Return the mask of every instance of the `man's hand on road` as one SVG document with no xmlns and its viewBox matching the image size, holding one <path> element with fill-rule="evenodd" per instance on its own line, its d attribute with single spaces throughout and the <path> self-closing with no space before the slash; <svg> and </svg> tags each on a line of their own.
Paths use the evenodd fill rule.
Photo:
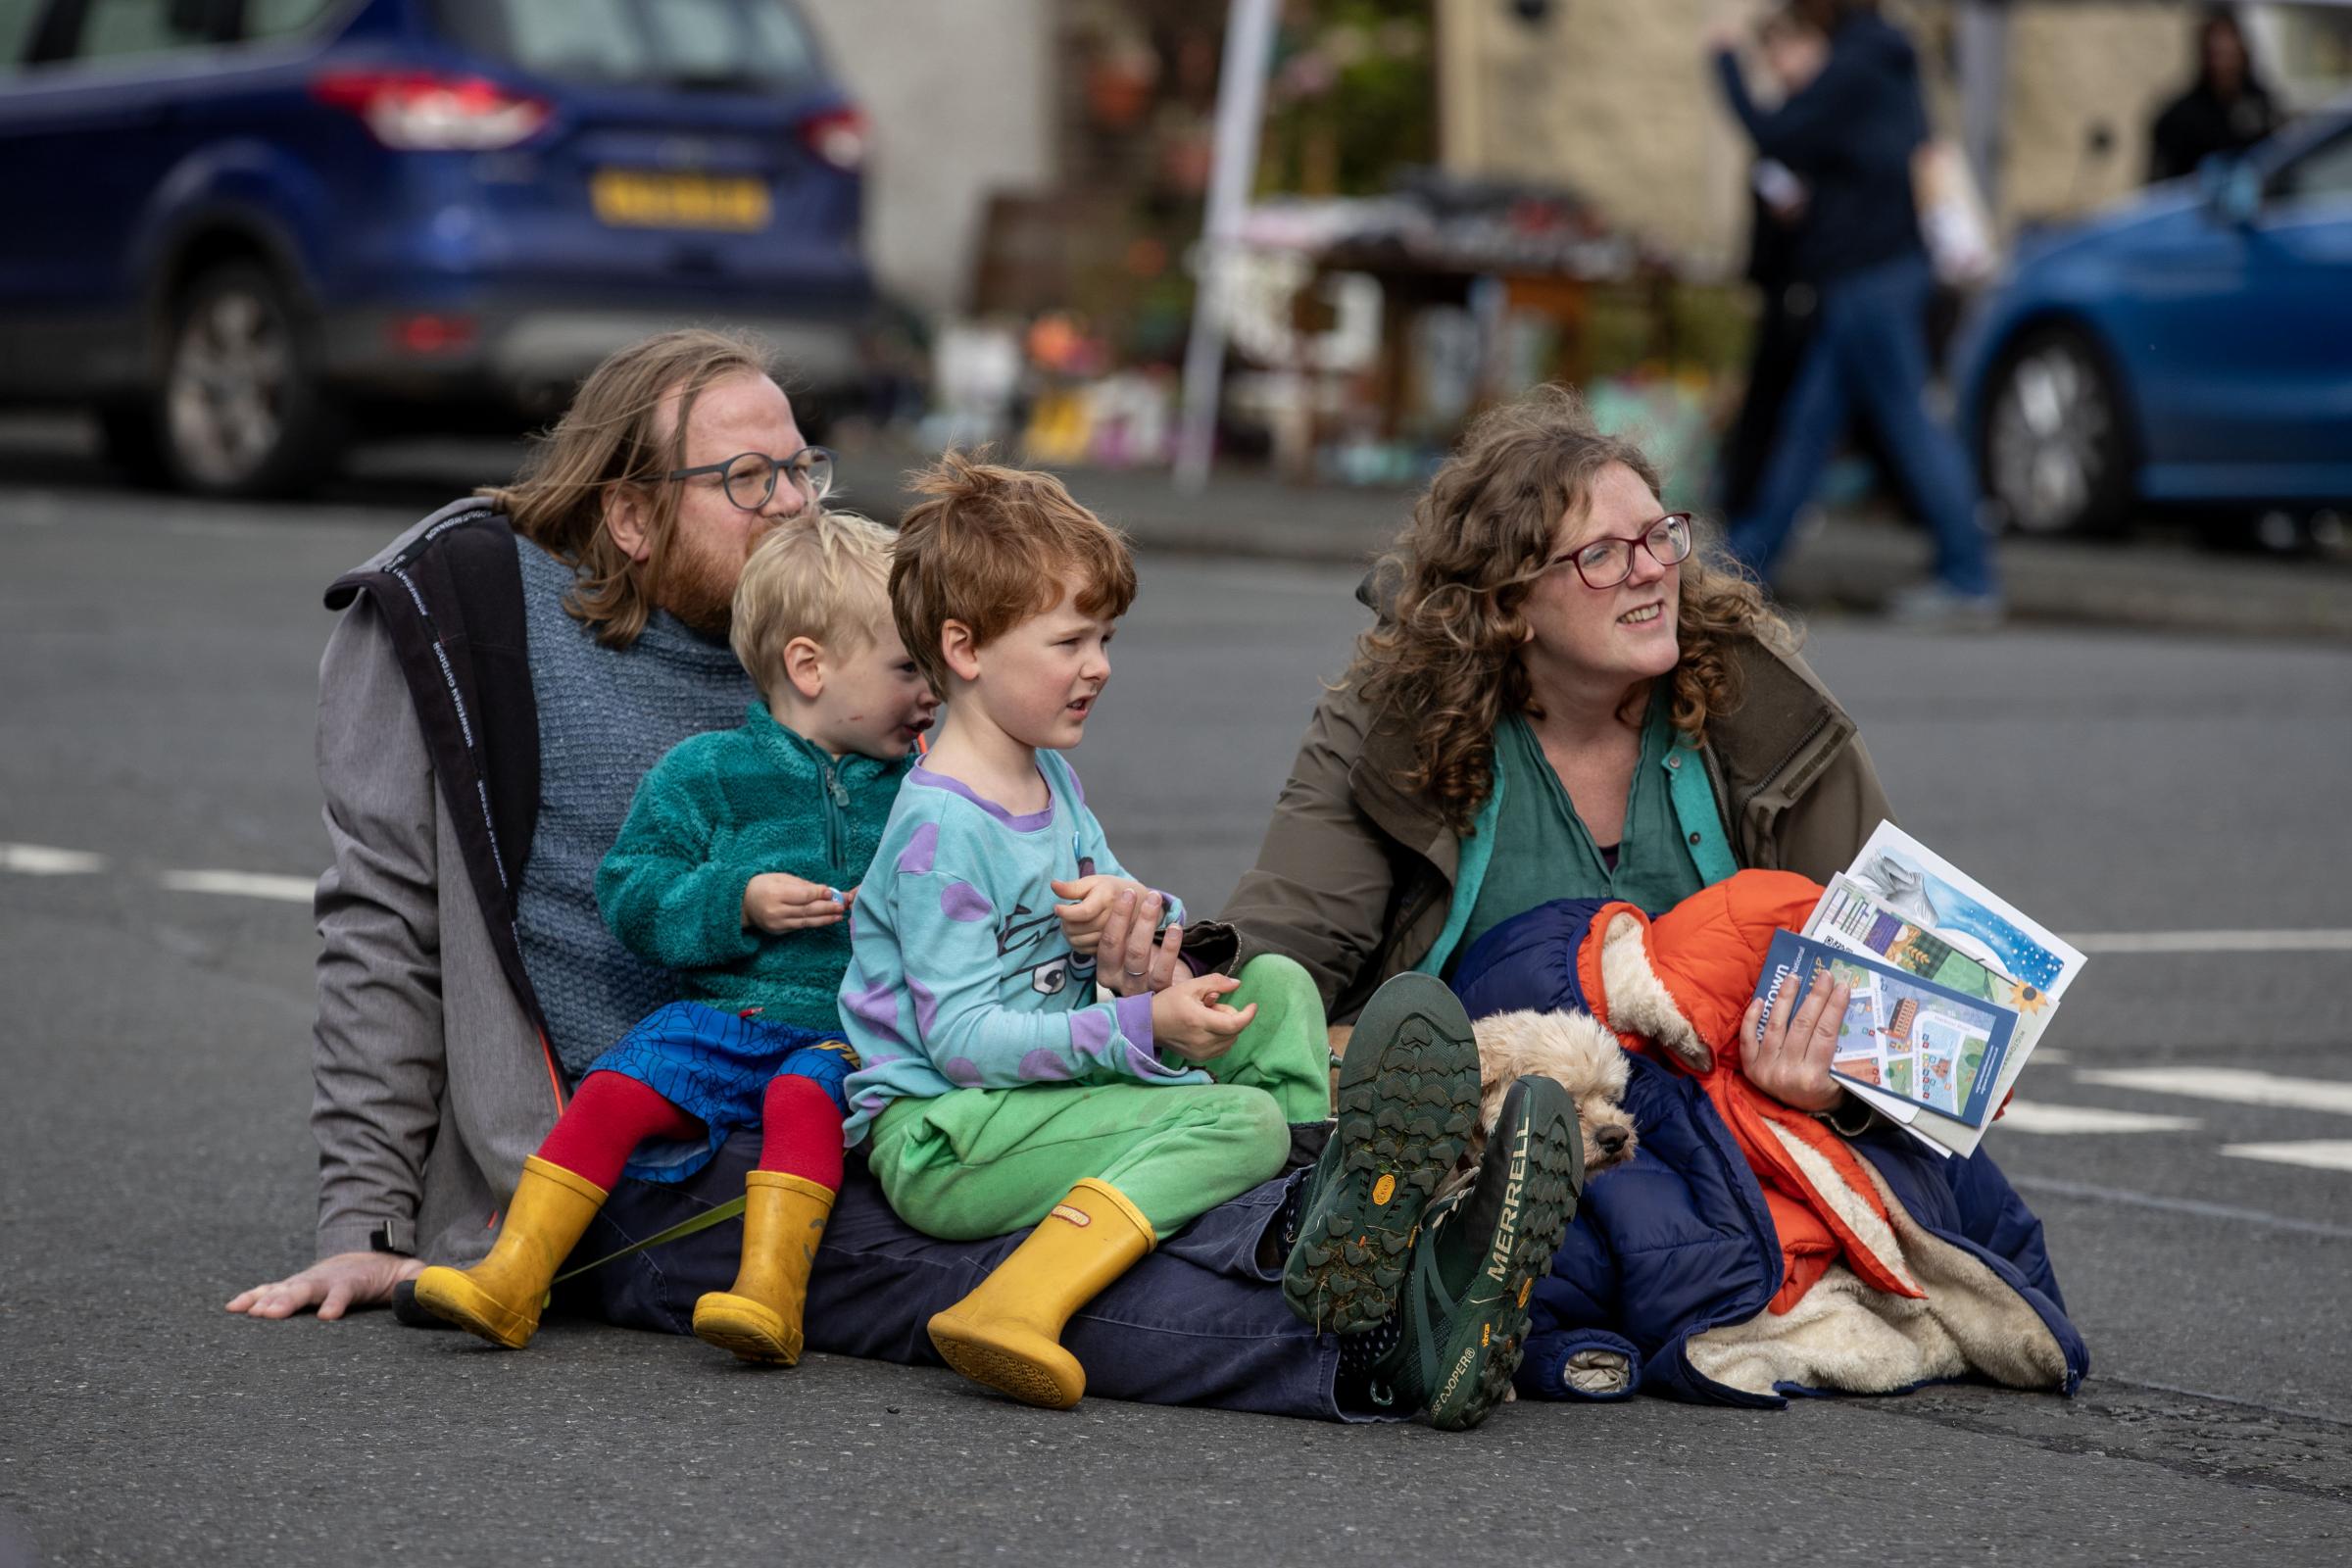
<svg viewBox="0 0 2352 1568">
<path fill-rule="evenodd" d="M 763 873 L 750 878 L 743 899 L 743 923 L 746 928 L 772 934 L 822 927 L 845 919 L 856 890 L 845 893 L 784 873 Z"/>
<path fill-rule="evenodd" d="M 226 1311 L 278 1320 L 315 1306 L 320 1319 L 336 1320 L 353 1308 L 390 1304 L 395 1285 L 421 1272 L 424 1266 L 419 1259 L 368 1251 L 334 1254 L 286 1279 L 251 1288 L 225 1302 Z"/>
</svg>

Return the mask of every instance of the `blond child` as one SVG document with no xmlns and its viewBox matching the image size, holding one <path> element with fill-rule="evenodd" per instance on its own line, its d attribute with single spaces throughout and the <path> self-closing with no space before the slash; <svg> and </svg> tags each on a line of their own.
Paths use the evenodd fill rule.
<svg viewBox="0 0 2352 1568">
<path fill-rule="evenodd" d="M 552 1277 L 622 1174 L 672 1184 L 698 1173 L 733 1129 L 760 1126 L 762 1152 L 747 1182 L 742 1260 L 732 1290 L 704 1295 L 693 1314 L 696 1335 L 750 1361 L 791 1365 L 799 1359 L 809 1264 L 842 1178 L 843 1082 L 856 1063 L 835 1009 L 850 950 L 847 915 L 938 700 L 901 642 L 886 604 L 892 535 L 869 520 L 810 509 L 776 525 L 748 560 L 733 606 L 733 647 L 761 693 L 739 728 L 694 736 L 671 750 L 647 774 L 596 884 L 607 924 L 631 952 L 676 972 L 686 997 L 656 1011 L 590 1066 L 554 1130 L 525 1167 L 491 1253 L 473 1269 L 428 1268 L 416 1280 L 417 1302 L 484 1339 L 517 1349 L 530 1341 Z"/>
</svg>

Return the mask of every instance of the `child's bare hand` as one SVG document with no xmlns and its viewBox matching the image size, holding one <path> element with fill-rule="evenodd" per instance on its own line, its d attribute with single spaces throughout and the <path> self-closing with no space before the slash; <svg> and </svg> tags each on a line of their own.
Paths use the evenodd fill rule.
<svg viewBox="0 0 2352 1568">
<path fill-rule="evenodd" d="M 1068 901 L 1054 906 L 1067 940 L 1075 952 L 1088 955 L 1096 953 L 1114 911 L 1123 908 L 1132 914 L 1145 916 L 1147 928 L 1156 930 L 1164 904 L 1159 894 L 1131 879 L 1094 874 L 1049 884 L 1056 897 Z"/>
<path fill-rule="evenodd" d="M 1219 1000 L 1240 986 L 1240 980 L 1217 972 L 1197 977 L 1177 980 L 1155 994 L 1151 1004 L 1154 1043 L 1195 1063 L 1224 1055 L 1242 1030 L 1251 1022 L 1257 1010 L 1255 1003 L 1237 1010 Z"/>
<path fill-rule="evenodd" d="M 785 873 L 763 873 L 749 879 L 743 899 L 743 927 L 772 934 L 823 927 L 845 918 L 855 890 L 848 894 Z"/>
</svg>

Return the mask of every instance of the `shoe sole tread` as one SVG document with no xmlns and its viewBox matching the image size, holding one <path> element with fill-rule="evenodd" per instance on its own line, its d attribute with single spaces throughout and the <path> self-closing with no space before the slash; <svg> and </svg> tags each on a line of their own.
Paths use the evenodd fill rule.
<svg viewBox="0 0 2352 1568">
<path fill-rule="evenodd" d="M 748 1362 L 796 1367 L 803 1345 L 782 1330 L 781 1315 L 758 1302 L 722 1294 L 706 1298 L 696 1305 L 691 1326 L 696 1337 Z"/>
<path fill-rule="evenodd" d="M 1543 1116 L 1531 1130 L 1529 1172 L 1523 1182 L 1518 1228 L 1513 1239 L 1502 1287 L 1486 1300 L 1483 1310 L 1470 1311 L 1447 1345 L 1445 1362 L 1456 1358 L 1467 1346 L 1471 1324 L 1481 1332 L 1483 1358 L 1461 1398 L 1433 1400 L 1429 1415 L 1433 1425 L 1448 1431 L 1474 1428 L 1508 1392 L 1524 1354 L 1528 1317 L 1525 1301 L 1537 1282 L 1548 1275 L 1558 1247 L 1582 1195 L 1572 1175 L 1581 1161 L 1572 1141 L 1580 1136 L 1571 1102 L 1565 1114 Z"/>
<path fill-rule="evenodd" d="M 1284 1295 L 1298 1315 L 1318 1328 L 1344 1334 L 1375 1327 L 1390 1314 L 1408 1272 L 1411 1247 L 1423 1213 L 1439 1183 L 1466 1149 L 1478 1109 L 1479 1078 L 1475 1044 L 1466 1031 L 1456 1038 L 1418 1010 L 1401 1019 L 1370 1074 L 1349 1082 L 1343 1067 L 1333 1138 L 1344 1150 L 1334 1200 L 1306 1216 L 1284 1277 Z M 1373 1201 L 1382 1176 L 1396 1178 L 1387 1202 Z"/>
<path fill-rule="evenodd" d="M 963 1377 L 1032 1406 L 1064 1410 L 1077 1405 L 1084 1390 L 1074 1395 L 1047 1369 L 1017 1352 L 981 1339 L 967 1338 L 935 1324 L 930 1331 L 933 1345 L 949 1367 Z"/>
<path fill-rule="evenodd" d="M 492 1345 L 511 1349 L 524 1348 L 538 1326 L 537 1315 L 516 1312 L 466 1276 L 465 1271 L 444 1267 L 429 1268 L 417 1277 L 416 1296 L 417 1303 L 444 1320 Z"/>
</svg>

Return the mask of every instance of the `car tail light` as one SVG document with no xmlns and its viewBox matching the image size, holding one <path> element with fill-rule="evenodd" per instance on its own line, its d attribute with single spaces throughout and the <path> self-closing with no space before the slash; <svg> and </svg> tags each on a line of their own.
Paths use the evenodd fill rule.
<svg viewBox="0 0 2352 1568">
<path fill-rule="evenodd" d="M 429 314 L 408 315 L 394 319 L 387 328 L 387 334 L 394 346 L 407 353 L 428 356 L 471 347 L 478 334 L 478 322 L 471 317 Z"/>
<path fill-rule="evenodd" d="M 311 84 L 314 99 L 357 114 L 381 145 L 400 150 L 493 150 L 515 146 L 532 136 L 549 121 L 548 103 L 482 77 L 420 71 L 345 70 L 323 74 Z"/>
<path fill-rule="evenodd" d="M 860 110 L 846 106 L 813 114 L 803 120 L 797 127 L 799 139 L 809 152 L 828 165 L 845 172 L 855 172 L 861 167 L 866 152 L 866 121 Z"/>
</svg>

